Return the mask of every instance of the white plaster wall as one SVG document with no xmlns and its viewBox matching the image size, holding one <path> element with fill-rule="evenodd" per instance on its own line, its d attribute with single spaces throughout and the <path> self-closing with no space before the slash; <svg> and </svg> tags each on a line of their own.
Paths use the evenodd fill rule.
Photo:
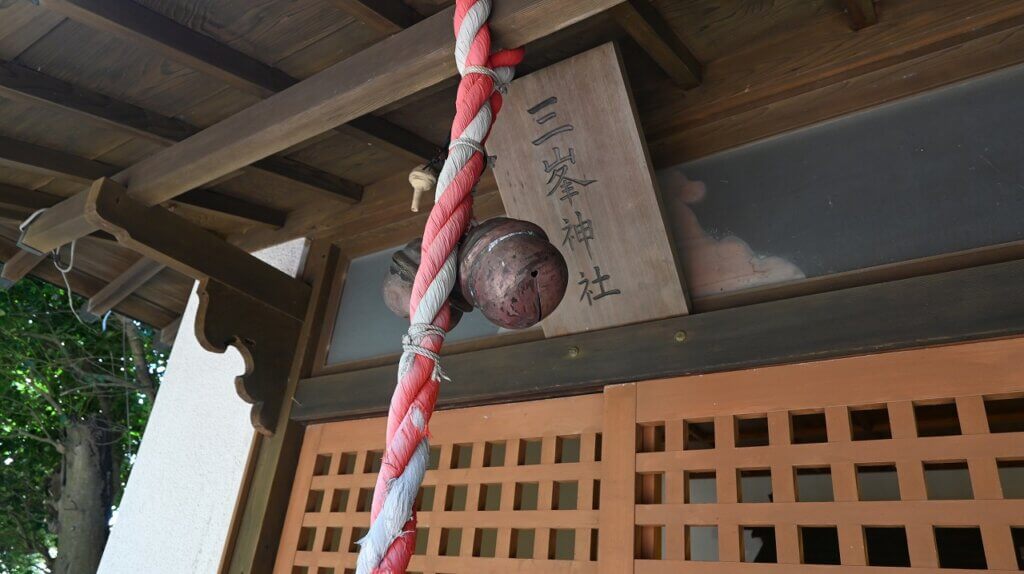
<svg viewBox="0 0 1024 574">
<path fill-rule="evenodd" d="M 201 348 L 193 332 L 198 299 L 193 290 L 155 403 L 100 566 L 99 574 L 205 574 L 217 571 L 253 433 L 249 420 L 249 406 L 235 394 L 233 378 L 244 370 L 242 358 L 233 347 L 224 354 L 209 353 Z M 254 255 L 294 276 L 300 267 L 305 241 L 297 240 L 258 252 Z"/>
</svg>

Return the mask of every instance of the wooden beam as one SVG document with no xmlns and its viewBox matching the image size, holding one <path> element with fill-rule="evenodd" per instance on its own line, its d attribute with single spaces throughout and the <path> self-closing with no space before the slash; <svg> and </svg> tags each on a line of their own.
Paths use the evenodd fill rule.
<svg viewBox="0 0 1024 574">
<path fill-rule="evenodd" d="M 668 75 L 674 83 L 683 88 L 694 88 L 701 84 L 702 76 L 702 66 L 665 20 L 661 16 L 649 0 L 629 0 L 611 9 L 612 17 Z"/>
<path fill-rule="evenodd" d="M 0 60 L 0 96 L 60 110 L 80 118 L 160 144 L 169 145 L 186 139 L 201 130 L 182 121 L 159 114 L 59 80 L 14 63 Z M 280 177 L 329 199 L 340 199 L 349 203 L 357 202 L 361 196 L 362 190 L 360 185 L 335 175 L 283 157 L 270 157 L 243 169 L 267 177 Z"/>
<path fill-rule="evenodd" d="M 372 143 L 385 146 L 416 162 L 420 162 L 434 158 L 442 147 L 420 137 L 412 132 L 377 116 L 371 115 L 366 115 L 354 119 L 339 128 L 339 132 L 354 129 L 362 133 L 352 134 L 355 138 L 367 139 Z"/>
<path fill-rule="evenodd" d="M 119 0 L 44 0 L 43 5 L 52 10 L 101 31 L 147 46 L 169 59 L 219 79 L 245 91 L 264 97 L 277 93 L 297 84 L 298 80 L 282 71 L 245 54 L 204 34 L 200 33 L 138 3 Z M 368 131 L 369 136 L 379 141 L 388 141 L 386 137 Z M 392 150 L 405 154 L 411 153 L 400 143 Z M 414 145 L 421 147 L 422 138 L 415 136 Z"/>
<path fill-rule="evenodd" d="M 135 263 L 90 298 L 85 309 L 94 316 L 101 316 L 118 305 L 125 299 L 165 268 L 165 266 L 150 259 L 142 258 Z"/>
<path fill-rule="evenodd" d="M 182 204 L 211 212 L 265 225 L 274 228 L 279 228 L 284 226 L 288 214 L 273 208 L 249 202 L 249 201 L 208 189 L 196 189 L 186 192 L 174 200 Z"/>
<path fill-rule="evenodd" d="M 391 35 L 411 26 L 421 20 L 422 16 L 401 0 L 332 0 L 333 4 L 358 20 L 384 34 Z"/>
<path fill-rule="evenodd" d="M 92 160 L 30 143 L 0 136 L 0 166 L 11 169 L 27 171 L 44 176 L 86 183 L 109 174 L 115 168 Z"/>
<path fill-rule="evenodd" d="M 454 8 L 448 8 L 412 27 L 386 39 L 276 95 L 254 105 L 176 145 L 147 158 L 113 177 L 117 181 L 128 182 L 131 196 L 145 205 L 155 205 L 315 136 L 329 129 L 452 77 L 457 73 L 453 58 L 454 40 L 451 25 Z M 490 22 L 495 45 L 518 46 L 553 33 L 618 4 L 619 0 L 506 0 L 495 5 Z M 45 212 L 29 230 L 24 242 L 39 250 L 64 243 L 91 230 L 74 199 Z"/>
<path fill-rule="evenodd" d="M 0 165 L 11 168 L 86 184 L 117 172 L 117 167 L 44 147 L 0 136 Z M 274 227 L 281 227 L 288 216 L 283 212 L 210 190 L 193 189 L 174 199 L 178 202 L 208 211 Z M 58 203 L 59 197 L 37 192 L 42 197 L 51 198 L 50 205 Z"/>
<path fill-rule="evenodd" d="M 878 19 L 877 10 L 875 6 L 875 0 L 841 0 L 853 30 L 859 30 L 877 23 Z"/>
<path fill-rule="evenodd" d="M 20 222 L 37 210 L 50 207 L 62 199 L 58 196 L 38 191 L 25 189 L 5 184 L 0 184 L 0 205 L 23 214 L 16 220 Z"/>
<path fill-rule="evenodd" d="M 199 130 L 184 122 L 149 111 L 137 106 L 119 101 L 100 93 L 77 86 L 12 62 L 0 60 L 0 97 L 51 107 L 84 119 L 158 143 L 172 143 L 188 138 Z"/>
<path fill-rule="evenodd" d="M 309 295 L 309 286 L 293 278 L 197 225 L 160 207 L 148 207 L 130 198 L 122 186 L 108 179 L 100 179 L 93 184 L 82 203 L 83 216 L 91 225 L 113 234 L 123 244 L 146 257 L 198 280 L 211 279 L 253 299 L 298 321 L 303 319 Z"/>
<path fill-rule="evenodd" d="M 33 271 L 39 265 L 47 259 L 46 255 L 38 255 L 25 251 L 19 251 L 4 262 L 3 268 L 0 272 L 0 279 L 12 283 L 16 283 Z"/>
<path fill-rule="evenodd" d="M 915 347 L 1024 334 L 1024 301 L 1016 295 L 1024 281 L 1024 260 L 1015 261 L 789 299 L 448 356 L 442 362 L 452 381 L 446 384 L 439 404 L 447 408 L 475 404 L 513 401 L 589 392 L 608 384 L 789 363 Z M 295 419 L 305 422 L 376 415 L 386 412 L 397 367 L 393 365 L 302 380 L 296 394 Z"/>
</svg>

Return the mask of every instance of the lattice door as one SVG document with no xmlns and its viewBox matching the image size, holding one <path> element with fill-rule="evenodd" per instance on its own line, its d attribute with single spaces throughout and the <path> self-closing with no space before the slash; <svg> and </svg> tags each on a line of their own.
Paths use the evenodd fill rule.
<svg viewBox="0 0 1024 574">
<path fill-rule="evenodd" d="M 425 574 L 493 572 L 596 573 L 602 406 L 601 395 L 439 412 L 432 418 L 432 460 L 418 499 L 419 517 L 418 547 L 409 570 Z M 278 573 L 340 574 L 354 572 L 358 540 L 365 534 L 376 474 L 380 464 L 385 425 L 383 419 L 313 425 L 307 430 L 276 568 Z"/>
<path fill-rule="evenodd" d="M 411 571 L 438 574 L 490 572 L 583 572 L 659 574 L 673 572 L 948 572 L 952 569 L 1018 572 L 1024 568 L 1024 338 L 608 387 L 603 394 L 437 413 L 432 426 L 436 450 L 420 501 L 422 531 Z M 282 574 L 345 574 L 355 565 L 355 541 L 365 529 L 383 434 L 382 419 L 312 425 L 307 432 L 275 571 Z"/>
</svg>

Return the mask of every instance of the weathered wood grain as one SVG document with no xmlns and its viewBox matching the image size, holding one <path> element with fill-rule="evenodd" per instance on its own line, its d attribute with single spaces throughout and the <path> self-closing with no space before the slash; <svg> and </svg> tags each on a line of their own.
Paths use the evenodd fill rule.
<svg viewBox="0 0 1024 574">
<path fill-rule="evenodd" d="M 96 29 L 119 36 L 148 47 L 169 59 L 217 78 L 237 88 L 265 97 L 293 86 L 299 81 L 278 69 L 231 47 L 134 2 L 126 3 L 115 0 L 45 0 L 44 5 L 50 9 Z M 386 137 L 379 137 L 371 131 L 367 134 L 376 140 L 396 144 Z M 396 145 L 397 150 L 408 153 L 401 145 Z"/>
<path fill-rule="evenodd" d="M 714 120 L 689 122 L 666 130 L 661 122 L 666 119 L 660 112 L 648 114 L 644 119 L 655 165 L 667 166 L 702 157 L 775 135 L 940 87 L 1024 62 L 1024 17 L 1017 24 L 948 46 L 940 47 L 912 58 L 835 82 L 826 82 L 808 91 L 779 100 L 770 100 L 745 111 L 739 111 Z M 873 27 L 862 31 L 867 34 Z"/>
</svg>

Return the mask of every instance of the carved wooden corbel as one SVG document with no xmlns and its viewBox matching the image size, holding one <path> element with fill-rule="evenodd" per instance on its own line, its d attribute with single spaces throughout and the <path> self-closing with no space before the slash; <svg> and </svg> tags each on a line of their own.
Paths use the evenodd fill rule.
<svg viewBox="0 0 1024 574">
<path fill-rule="evenodd" d="M 206 350 L 223 353 L 230 344 L 240 351 L 245 361 L 246 371 L 236 379 L 236 390 L 243 399 L 252 404 L 252 424 L 261 433 L 272 434 L 277 423 L 300 330 L 306 314 L 311 292 L 310 285 L 288 275 L 201 227 L 159 206 L 148 206 L 134 199 L 121 184 L 108 179 L 96 180 L 87 193 L 80 195 L 80 210 L 88 224 L 111 234 L 123 245 L 161 265 L 165 265 L 199 281 L 200 306 L 196 326 L 197 337 Z"/>
<path fill-rule="evenodd" d="M 203 279 L 198 287 L 199 305 L 196 322 L 196 335 L 202 346 L 211 352 L 224 353 L 229 345 L 237 348 L 245 362 L 245 372 L 235 378 L 236 391 L 241 398 L 252 405 L 251 421 L 256 430 L 267 435 L 273 434 L 278 418 L 301 327 L 301 323 L 215 280 Z"/>
</svg>

